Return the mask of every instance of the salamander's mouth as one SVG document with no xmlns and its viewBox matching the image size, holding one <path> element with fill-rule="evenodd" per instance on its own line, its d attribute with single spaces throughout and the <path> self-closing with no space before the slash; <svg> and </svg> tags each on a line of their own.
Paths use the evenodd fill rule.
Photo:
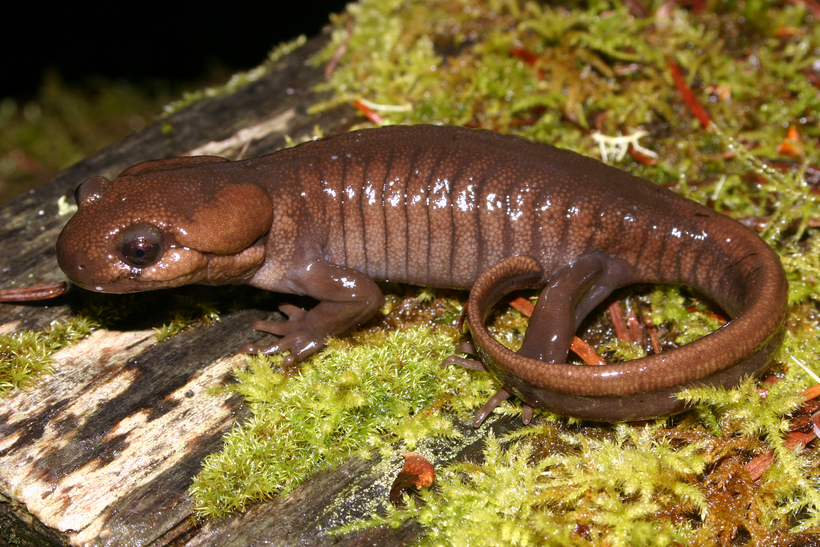
<svg viewBox="0 0 820 547">
<path fill-rule="evenodd" d="M 168 279 L 150 279 L 146 272 L 137 268 L 133 268 L 121 263 L 119 268 L 112 266 L 108 267 L 103 271 L 97 271 L 92 267 L 87 266 L 84 259 L 76 260 L 72 256 L 58 255 L 58 263 L 63 271 L 72 283 L 83 289 L 95 292 L 118 294 L 142 292 L 178 286 L 197 281 L 190 274 Z"/>
<path fill-rule="evenodd" d="M 130 269 L 126 268 L 113 272 L 113 275 L 90 275 L 79 266 L 74 273 L 63 268 L 67 276 L 76 286 L 89 291 L 114 294 L 121 294 L 151 291 L 204 282 L 201 270 L 196 270 L 165 279 L 157 278 L 150 278 L 152 273 L 134 268 Z M 81 272 L 78 276 L 77 271 Z"/>
<path fill-rule="evenodd" d="M 169 285 L 157 282 L 133 281 L 129 280 L 120 282 L 109 282 L 96 283 L 76 280 L 69 278 L 74 284 L 80 288 L 94 292 L 113 294 L 122 294 L 139 292 L 143 292 L 165 288 Z"/>
<path fill-rule="evenodd" d="M 98 273 L 95 275 L 93 267 L 89 266 L 88 258 L 79 252 L 67 252 L 58 250 L 57 259 L 60 267 L 73 284 L 84 289 L 96 292 L 117 293 L 135 292 L 136 289 L 128 287 L 128 283 L 123 284 L 117 281 L 112 281 L 112 275 L 105 273 Z"/>
<path fill-rule="evenodd" d="M 83 289 L 95 292 L 119 294 L 140 292 L 164 288 L 168 286 L 167 282 L 145 280 L 140 279 L 139 272 L 128 273 L 123 271 L 115 272 L 115 275 L 108 275 L 108 272 L 94 274 L 93 270 L 87 267 L 81 262 L 74 262 L 61 258 L 57 260 L 61 268 L 72 283 Z"/>
</svg>

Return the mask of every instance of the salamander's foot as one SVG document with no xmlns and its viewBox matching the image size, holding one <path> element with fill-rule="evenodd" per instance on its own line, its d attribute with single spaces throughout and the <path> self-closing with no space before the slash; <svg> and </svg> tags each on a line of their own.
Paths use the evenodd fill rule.
<svg viewBox="0 0 820 547">
<path fill-rule="evenodd" d="M 510 392 L 502 387 L 475 415 L 473 423 L 474 427 L 478 428 L 492 411 L 503 401 L 510 397 Z M 441 367 L 444 368 L 451 364 L 455 364 L 471 370 L 482 371 L 486 372 L 487 368 L 480 360 L 452 355 L 442 360 Z M 456 352 L 475 356 L 477 353 L 475 347 L 471 341 L 463 341 L 456 348 Z M 534 410 L 531 405 L 524 403 L 522 410 L 522 421 L 526 426 L 531 422 Z"/>
<path fill-rule="evenodd" d="M 451 355 L 443 360 L 441 363 L 441 368 L 445 368 L 453 363 L 467 369 L 487 372 L 486 368 L 480 360 Z M 471 341 L 464 340 L 458 345 L 455 350 L 456 353 L 463 353 L 474 356 L 478 355 Z"/>
<path fill-rule="evenodd" d="M 281 304 L 279 307 L 280 311 L 288 316 L 288 321 L 256 321 L 250 325 L 252 329 L 270 333 L 280 337 L 276 343 L 268 345 L 246 344 L 238 349 L 236 353 L 257 354 L 261 353 L 271 355 L 287 351 L 291 353 L 283 358 L 283 366 L 289 366 L 301 361 L 325 347 L 324 335 L 318 336 L 311 333 L 303 320 L 307 312 L 301 308 L 288 304 Z"/>
<path fill-rule="evenodd" d="M 480 410 L 476 412 L 472 425 L 477 429 L 483 422 L 499 404 L 507 399 L 511 396 L 510 392 L 506 389 L 502 388 L 494 395 L 487 402 Z M 531 405 L 524 403 L 522 409 L 522 423 L 527 426 L 532 420 L 534 409 Z"/>
<path fill-rule="evenodd" d="M 455 350 L 456 353 L 463 353 L 474 356 L 478 355 L 477 351 L 474 345 L 471 340 L 463 339 L 457 346 Z"/>
</svg>

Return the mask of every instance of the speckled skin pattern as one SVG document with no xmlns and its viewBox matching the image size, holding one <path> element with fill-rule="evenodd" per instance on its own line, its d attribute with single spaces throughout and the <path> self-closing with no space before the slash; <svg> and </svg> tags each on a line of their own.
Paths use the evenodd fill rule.
<svg viewBox="0 0 820 547">
<path fill-rule="evenodd" d="M 344 334 L 376 313 L 384 299 L 374 279 L 440 287 L 469 288 L 481 277 L 468 302 L 468 320 L 483 361 L 510 391 L 532 405 L 579 417 L 607 420 L 636 419 L 678 412 L 684 407 L 672 396 L 681 386 L 699 382 L 734 386 L 741 376 L 760 373 L 780 344 L 786 312 L 786 280 L 778 258 L 754 233 L 734 221 L 649 182 L 578 154 L 514 137 L 454 127 L 398 126 L 350 133 L 308 143 L 258 158 L 234 162 L 216 158 L 179 158 L 142 163 L 125 171 L 113 183 L 97 176 L 77 188 L 78 211 L 58 240 L 58 260 L 69 279 L 84 288 L 106 292 L 129 292 L 194 283 L 244 283 L 272 291 L 310 295 L 321 302 L 308 312 L 285 304 L 288 322 L 258 322 L 252 327 L 281 336 L 272 346 L 245 346 L 241 351 L 290 352 L 288 362 L 298 362 L 321 348 L 327 336 Z M 570 337 L 582 319 L 616 287 L 645 282 L 687 284 L 713 299 L 734 319 L 724 328 L 684 348 L 626 363 L 597 367 L 565 365 Z M 545 286 L 520 353 L 505 350 L 486 333 L 483 314 L 504 294 L 522 285 Z M 136 266 L 123 242 L 136 231 L 140 246 L 149 241 L 151 264 Z"/>
</svg>

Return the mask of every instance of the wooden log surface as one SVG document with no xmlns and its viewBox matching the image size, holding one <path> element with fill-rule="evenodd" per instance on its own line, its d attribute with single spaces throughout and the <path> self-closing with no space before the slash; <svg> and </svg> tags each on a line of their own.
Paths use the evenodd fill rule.
<svg viewBox="0 0 820 547">
<path fill-rule="evenodd" d="M 15 392 L 0 399 L 0 545 L 88 546 L 339 545 L 406 545 L 420 532 L 417 524 L 333 537 L 326 532 L 343 514 L 363 515 L 361 496 L 387 498 L 385 487 L 372 487 L 387 468 L 377 458 L 369 461 L 351 460 L 337 469 L 319 474 L 286 496 L 252 506 L 248 511 L 216 522 L 197 522 L 187 490 L 204 457 L 220 449 L 224 432 L 249 415 L 238 397 L 215 393 L 211 388 L 229 380 L 232 367 L 242 365 L 243 357 L 232 355 L 236 346 L 262 338 L 247 327 L 252 320 L 276 318 L 274 311 L 246 309 L 224 314 L 214 326 L 192 329 L 157 345 L 152 329 L 101 330 L 55 354 L 55 372 L 32 389 Z M 233 157 L 247 144 L 246 158 L 283 148 L 286 134 L 296 140 L 311 135 L 316 124 L 328 135 L 344 131 L 357 121 L 352 110 L 344 109 L 308 116 L 305 109 L 318 100 L 311 88 L 321 79 L 321 71 L 305 63 L 327 41 L 320 35 L 277 62 L 269 74 L 228 96 L 198 102 L 118 144 L 85 159 L 37 189 L 0 209 L 1 288 L 31 286 L 64 280 L 55 260 L 55 240 L 69 216 L 57 216 L 57 201 L 62 195 L 71 200 L 75 186 L 92 175 L 114 177 L 123 169 L 140 161 L 193 153 L 207 153 Z M 49 302 L 0 306 L 0 333 L 26 329 L 41 330 L 52 321 L 71 318 L 86 293 L 75 290 Z M 481 441 L 475 433 L 475 442 L 455 457 L 462 458 L 481 450 Z M 493 426 L 497 433 L 511 425 L 502 419 Z M 330 511 L 331 500 L 349 500 Z M 398 455 L 393 467 L 394 474 L 402 465 Z"/>
</svg>

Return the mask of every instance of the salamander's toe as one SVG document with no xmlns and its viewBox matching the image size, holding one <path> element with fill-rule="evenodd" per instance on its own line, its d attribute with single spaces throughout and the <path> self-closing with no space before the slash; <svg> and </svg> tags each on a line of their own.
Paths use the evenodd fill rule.
<svg viewBox="0 0 820 547">
<path fill-rule="evenodd" d="M 445 368 L 453 363 L 467 369 L 485 372 L 487 370 L 483 363 L 479 360 L 466 358 L 454 355 L 451 355 L 443 360 L 441 364 L 441 368 Z"/>
<path fill-rule="evenodd" d="M 528 425 L 531 421 L 533 416 L 534 408 L 528 404 L 524 403 L 522 410 L 522 421 L 524 425 Z"/>
<path fill-rule="evenodd" d="M 488 400 L 486 404 L 476 413 L 472 424 L 474 428 L 478 428 L 492 411 L 502 402 L 509 398 L 512 394 L 504 388 L 502 388 Z"/>
</svg>

